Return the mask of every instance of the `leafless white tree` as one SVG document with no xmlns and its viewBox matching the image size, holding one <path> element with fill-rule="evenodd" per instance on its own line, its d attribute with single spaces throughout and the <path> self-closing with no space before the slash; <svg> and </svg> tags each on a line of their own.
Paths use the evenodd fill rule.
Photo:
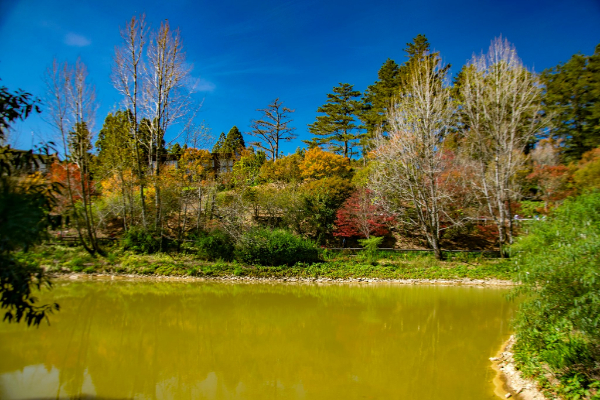
<svg viewBox="0 0 600 400">
<path fill-rule="evenodd" d="M 451 216 L 447 209 L 452 197 L 446 180 L 451 178 L 447 173 L 448 167 L 442 143 L 452 119 L 454 110 L 449 91 L 445 86 L 446 72 L 437 54 L 431 54 L 418 61 L 411 64 L 411 72 L 403 86 L 405 91 L 394 99 L 394 103 L 388 112 L 389 130 L 385 137 L 381 132 L 376 136 L 373 154 L 374 166 L 368 185 L 382 206 L 392 214 L 419 227 L 423 232 L 436 257 L 441 260 L 440 236 L 442 219 L 450 222 Z"/>
<path fill-rule="evenodd" d="M 143 54 L 147 39 L 147 31 L 144 14 L 140 18 L 133 17 L 120 31 L 123 42 L 122 46 L 115 49 L 115 53 L 112 74 L 113 85 L 123 96 L 125 108 L 130 111 L 130 127 L 134 145 L 136 171 L 140 183 L 139 188 L 141 203 L 141 214 L 143 227 L 147 226 L 147 215 L 145 197 L 145 182 L 144 177 L 146 169 L 146 162 L 143 158 L 143 153 L 141 147 L 143 145 L 140 133 L 141 105 L 143 78 L 145 68 Z"/>
<path fill-rule="evenodd" d="M 258 109 L 263 115 L 262 119 L 253 120 L 251 124 L 252 130 L 251 135 L 258 138 L 262 141 L 252 143 L 267 152 L 271 160 L 277 160 L 279 156 L 281 141 L 290 141 L 298 136 L 294 133 L 296 128 L 290 126 L 291 121 L 289 114 L 295 111 L 285 107 L 278 97 L 264 109 Z"/>
<path fill-rule="evenodd" d="M 168 128 L 176 124 L 183 125 L 182 133 L 190 129 L 190 124 L 199 107 L 194 107 L 192 100 L 193 84 L 190 79 L 191 65 L 186 63 L 182 42 L 178 30 L 172 30 L 168 22 L 163 22 L 157 30 L 147 29 L 143 16 L 132 18 L 121 31 L 123 45 L 115 51 L 113 74 L 113 84 L 123 96 L 125 106 L 130 110 L 132 121 L 131 128 L 134 139 L 138 161 L 138 175 L 141 181 L 140 194 L 142 201 L 142 219 L 145 226 L 148 219 L 144 198 L 144 186 L 153 182 L 155 191 L 154 200 L 154 228 L 160 231 L 162 222 L 159 177 L 161 170 L 161 157 L 164 153 L 164 138 Z M 147 156 L 147 160 L 142 160 L 144 152 Z M 152 182 L 145 182 L 148 177 Z"/>
<path fill-rule="evenodd" d="M 183 132 L 184 143 L 190 147 L 197 149 L 203 149 L 208 147 L 214 140 L 210 127 L 203 121 L 198 125 L 191 123 L 187 125 Z"/>
<path fill-rule="evenodd" d="M 172 30 L 167 22 L 162 22 L 158 31 L 151 33 L 148 46 L 146 72 L 144 86 L 144 106 L 146 115 L 150 124 L 150 150 L 154 149 L 155 154 L 151 155 L 151 162 L 155 183 L 160 174 L 161 161 L 160 157 L 163 152 L 163 140 L 168 128 L 174 124 L 180 122 L 192 112 L 191 93 L 189 89 L 191 66 L 186 64 L 182 41 L 178 30 Z M 160 197 L 160 186 L 155 184 L 155 229 L 160 230 L 162 221 Z M 152 163 L 152 159 L 157 161 Z"/>
<path fill-rule="evenodd" d="M 508 242 L 512 242 L 512 203 L 519 197 L 520 189 L 516 177 L 517 173 L 522 167 L 526 159 L 523 152 L 528 141 L 543 125 L 541 110 L 541 85 L 536 75 L 525 68 L 519 58 L 513 45 L 501 38 L 497 38 L 492 41 L 488 54 L 473 57 L 465 69 L 462 90 L 463 103 L 461 108 L 467 128 L 465 139 L 474 178 L 471 183 L 499 230 L 499 244 L 501 248 Z"/>
<path fill-rule="evenodd" d="M 77 165 L 79 169 L 79 182 L 75 182 L 71 173 L 70 167 L 66 165 L 67 183 L 67 191 L 71 207 L 75 215 L 77 230 L 83 245 L 90 254 L 102 253 L 97 241 L 96 230 L 92 208 L 92 190 L 90 176 L 92 129 L 96 110 L 95 93 L 94 87 L 87 82 L 87 67 L 79 58 L 73 66 L 66 63 L 61 64 L 54 60 L 53 65 L 46 70 L 47 98 L 49 121 L 55 128 L 63 145 L 63 154 L 67 160 Z M 82 207 L 77 207 L 77 198 L 81 199 Z M 74 193 L 78 187 L 78 193 Z M 80 225 L 80 218 L 83 225 Z"/>
</svg>

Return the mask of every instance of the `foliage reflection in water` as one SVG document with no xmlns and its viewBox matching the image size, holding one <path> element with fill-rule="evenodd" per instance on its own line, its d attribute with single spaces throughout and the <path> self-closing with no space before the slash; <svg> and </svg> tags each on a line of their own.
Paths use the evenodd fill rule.
<svg viewBox="0 0 600 400">
<path fill-rule="evenodd" d="M 296 399 L 374 399 L 393 398 L 416 399 L 493 399 L 493 372 L 488 362 L 509 334 L 508 322 L 514 306 L 505 299 L 506 290 L 490 288 L 381 285 L 359 286 L 346 285 L 238 284 L 197 282 L 109 281 L 59 282 L 47 298 L 59 302 L 63 310 L 51 317 L 51 325 L 36 328 L 4 323 L 0 325 L 0 398 L 7 399 L 75 398 L 129 399 L 258 399 L 273 398 Z"/>
</svg>

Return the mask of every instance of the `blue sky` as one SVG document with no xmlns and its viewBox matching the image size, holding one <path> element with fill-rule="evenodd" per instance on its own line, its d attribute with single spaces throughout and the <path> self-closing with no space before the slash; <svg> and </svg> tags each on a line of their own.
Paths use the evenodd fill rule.
<svg viewBox="0 0 600 400">
<path fill-rule="evenodd" d="M 600 0 L 544 1 L 521 0 L 399 1 L 212 1 L 172 0 L 168 2 L 140 1 L 0 0 L 0 84 L 14 90 L 21 88 L 41 98 L 45 95 L 44 72 L 54 59 L 73 62 L 80 56 L 88 66 L 90 81 L 95 85 L 99 104 L 95 129 L 99 130 L 106 114 L 118 108 L 121 99 L 109 80 L 114 49 L 121 44 L 119 30 L 132 16 L 145 13 L 148 24 L 155 28 L 167 18 L 172 27 L 179 27 L 188 60 L 194 66 L 192 74 L 200 83 L 196 99 L 204 102 L 196 122 L 204 120 L 212 130 L 214 137 L 236 125 L 244 133 L 250 131 L 250 121 L 261 116 L 255 109 L 266 107 L 277 96 L 289 107 L 296 110 L 292 115 L 298 139 L 284 146 L 284 153 L 293 152 L 306 139 L 311 139 L 306 125 L 315 121 L 317 108 L 325 102 L 327 94 L 341 82 L 353 84 L 361 92 L 376 80 L 379 69 L 388 57 L 399 63 L 405 62 L 404 46 L 420 33 L 426 35 L 432 46 L 456 72 L 475 54 L 485 51 L 494 37 L 501 35 L 512 42 L 526 65 L 538 72 L 566 61 L 575 53 L 591 54 L 600 42 Z M 52 138 L 52 128 L 37 116 L 15 126 L 13 146 L 30 149 L 31 144 Z M 166 139 L 171 139 L 176 132 L 169 131 Z"/>
</svg>

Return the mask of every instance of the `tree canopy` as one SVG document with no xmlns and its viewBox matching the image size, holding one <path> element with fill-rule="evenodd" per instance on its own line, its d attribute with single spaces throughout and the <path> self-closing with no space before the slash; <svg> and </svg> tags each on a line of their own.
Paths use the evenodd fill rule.
<svg viewBox="0 0 600 400">
<path fill-rule="evenodd" d="M 569 61 L 546 70 L 542 74 L 542 80 L 545 87 L 544 104 L 545 110 L 552 118 L 551 135 L 564 141 L 563 156 L 568 161 L 576 161 L 586 152 L 600 145 L 600 43 L 596 48 L 594 54 L 590 56 L 579 54 L 573 55 Z"/>
<path fill-rule="evenodd" d="M 353 89 L 353 85 L 345 83 L 340 83 L 339 86 L 333 88 L 333 94 L 327 94 L 327 99 L 326 104 L 318 108 L 317 112 L 325 115 L 317 115 L 317 120 L 313 124 L 309 124 L 309 131 L 316 136 L 316 143 L 327 145 L 331 150 L 348 158 L 355 154 L 352 149 L 357 143 L 362 136 L 361 132 L 362 128 L 357 122 L 357 118 L 362 106 L 359 100 L 360 92 Z"/>
</svg>

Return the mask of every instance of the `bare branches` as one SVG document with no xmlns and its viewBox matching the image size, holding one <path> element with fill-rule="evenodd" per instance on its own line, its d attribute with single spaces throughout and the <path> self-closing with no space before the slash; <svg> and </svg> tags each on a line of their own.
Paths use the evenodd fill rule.
<svg viewBox="0 0 600 400">
<path fill-rule="evenodd" d="M 296 128 L 288 126 L 292 121 L 288 114 L 295 112 L 284 106 L 282 102 L 277 97 L 264 109 L 256 110 L 263 113 L 262 119 L 252 121 L 251 126 L 253 130 L 250 134 L 260 139 L 263 142 L 253 142 L 254 145 L 266 151 L 270 156 L 270 160 L 278 160 L 280 144 L 283 141 L 290 141 L 298 136 L 294 133 Z"/>
<path fill-rule="evenodd" d="M 46 69 L 44 78 L 47 90 L 46 99 L 45 103 L 48 108 L 47 118 L 47 122 L 51 124 L 56 130 L 63 145 L 64 152 L 68 152 L 68 148 L 66 140 L 67 132 L 69 128 L 69 124 L 67 112 L 68 107 L 67 92 L 65 85 L 68 73 L 68 65 L 66 62 L 61 64 L 54 58 L 52 65 Z"/>
<path fill-rule="evenodd" d="M 147 29 L 145 23 L 145 17 L 143 14 L 140 18 L 133 17 L 120 32 L 123 40 L 123 46 L 115 48 L 115 52 L 112 79 L 114 87 L 123 95 L 125 107 L 133 112 L 135 125 L 137 125 L 137 115 L 141 81 L 144 70 L 143 53 L 146 43 Z"/>
<path fill-rule="evenodd" d="M 90 254 L 103 253 L 96 240 L 96 229 L 92 209 L 92 191 L 89 171 L 91 160 L 90 154 L 93 122 L 96 108 L 94 87 L 87 82 L 87 67 L 79 58 L 73 67 L 67 63 L 60 64 L 55 60 L 46 73 L 46 82 L 48 90 L 48 99 L 50 122 L 57 130 L 62 141 L 64 154 L 66 159 L 76 164 L 79 170 L 79 181 L 81 206 L 77 205 L 78 201 L 74 193 L 75 179 L 71 176 L 69 164 L 66 168 L 67 176 L 67 188 L 71 208 L 76 216 L 77 230 L 82 243 Z M 80 224 L 79 218 L 83 219 L 83 228 Z M 85 228 L 85 236 L 81 231 Z"/>
<path fill-rule="evenodd" d="M 167 22 L 163 22 L 157 33 L 152 33 L 148 47 L 144 92 L 144 105 L 148 119 L 150 120 L 153 133 L 157 135 L 164 135 L 168 127 L 175 123 L 190 112 L 190 99 L 189 92 L 184 89 L 188 82 L 191 69 L 185 62 L 185 55 L 182 42 L 178 30 L 172 30 Z"/>
<path fill-rule="evenodd" d="M 186 126 L 183 132 L 184 143 L 190 146 L 195 149 L 206 148 L 214 141 L 211 132 L 210 128 L 203 121 L 200 125 L 196 125 L 191 123 Z"/>
<path fill-rule="evenodd" d="M 165 153 L 164 140 L 169 127 L 182 122 L 183 128 L 177 138 L 182 134 L 188 135 L 195 130 L 196 143 L 200 140 L 199 131 L 191 124 L 200 106 L 193 106 L 191 95 L 193 86 L 190 82 L 191 65 L 186 63 L 182 42 L 178 30 L 172 30 L 167 21 L 162 23 L 157 31 L 147 29 L 144 16 L 132 18 L 121 31 L 124 45 L 115 49 L 114 64 L 112 77 L 114 86 L 123 96 L 125 105 L 130 111 L 132 136 L 134 140 L 137 163 L 137 174 L 140 180 L 140 194 L 142 201 L 142 222 L 146 226 L 146 206 L 144 188 L 148 174 L 154 175 L 155 188 L 154 229 L 161 230 L 161 212 L 160 189 L 158 185 L 162 159 Z"/>
<path fill-rule="evenodd" d="M 536 75 L 528 71 L 522 64 L 514 48 L 508 41 L 498 38 L 493 41 L 487 54 L 478 57 L 474 56 L 471 62 L 465 69 L 462 91 L 463 102 L 462 109 L 468 128 L 465 139 L 468 144 L 469 158 L 473 164 L 474 179 L 472 183 L 473 188 L 478 191 L 483 202 L 499 228 L 499 241 L 501 247 L 506 240 L 505 230 L 508 223 L 508 240 L 511 241 L 511 204 L 519 195 L 519 187 L 515 180 L 516 173 L 522 166 L 525 160 L 523 152 L 528 141 L 543 125 L 541 113 L 541 87 Z"/>
<path fill-rule="evenodd" d="M 432 55 L 411 65 L 412 70 L 407 81 L 404 85 L 405 91 L 395 99 L 395 105 L 388 111 L 389 133 L 387 137 L 380 133 L 376 136 L 373 157 L 375 164 L 369 183 L 369 187 L 380 201 L 392 214 L 401 215 L 422 229 L 436 256 L 441 259 L 441 250 L 439 244 L 442 218 L 451 221 L 451 216 L 447 211 L 451 196 L 446 180 L 450 178 L 448 160 L 442 146 L 443 139 L 450 124 L 454 110 L 448 89 L 444 87 L 445 70 L 437 56 Z"/>
<path fill-rule="evenodd" d="M 144 172 L 143 164 L 142 139 L 139 131 L 141 86 L 143 81 L 143 74 L 145 70 L 143 55 L 146 39 L 147 30 L 145 24 L 145 18 L 143 14 L 137 20 L 134 16 L 121 31 L 123 42 L 122 48 L 115 48 L 115 52 L 112 78 L 114 87 L 123 95 L 125 105 L 129 112 L 131 136 L 133 137 L 137 174 L 140 181 L 139 187 L 141 203 L 142 224 L 145 228 L 147 223 L 146 210 Z"/>
</svg>

